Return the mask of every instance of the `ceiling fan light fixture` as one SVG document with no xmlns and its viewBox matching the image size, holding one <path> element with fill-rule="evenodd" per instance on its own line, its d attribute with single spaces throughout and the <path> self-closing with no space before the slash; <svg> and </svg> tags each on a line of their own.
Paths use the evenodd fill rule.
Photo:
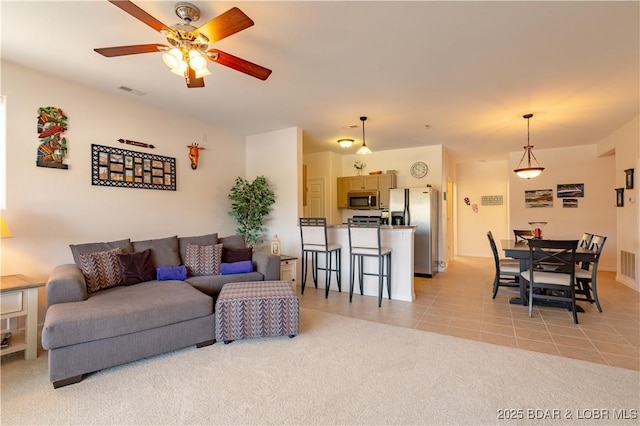
<svg viewBox="0 0 640 426">
<path fill-rule="evenodd" d="M 354 140 L 352 139 L 339 139 L 337 142 L 341 147 L 346 149 L 347 148 L 351 147 L 354 142 Z"/>
<path fill-rule="evenodd" d="M 201 70 L 195 70 L 195 76 L 196 78 L 200 78 L 205 77 L 211 74 L 211 73 L 205 65 L 205 68 Z"/>
<path fill-rule="evenodd" d="M 365 122 L 367 119 L 366 115 L 359 118 L 362 122 L 363 136 L 363 144 L 356 153 L 356 154 L 363 155 L 367 155 L 372 153 L 372 151 L 366 146 L 365 133 Z"/>
<path fill-rule="evenodd" d="M 198 50 L 192 49 L 189 52 L 189 66 L 195 71 L 201 71 L 207 68 L 207 60 Z"/>
<path fill-rule="evenodd" d="M 527 119 L 527 144 L 528 145 L 524 146 L 525 151 L 517 167 L 514 171 L 518 177 L 525 179 L 529 179 L 534 178 L 540 175 L 544 169 L 538 162 L 532 151 L 533 147 L 530 143 L 529 124 L 529 120 L 534 114 L 525 114 L 523 118 Z M 523 161 L 527 158 L 526 167 L 523 167 Z M 532 165 L 532 157 L 534 162 L 534 165 Z"/>
<path fill-rule="evenodd" d="M 178 48 L 172 48 L 162 54 L 162 58 L 164 62 L 169 68 L 174 69 L 179 67 L 182 60 L 182 54 Z"/>
<path fill-rule="evenodd" d="M 177 67 L 171 69 L 171 73 L 172 72 L 182 77 L 184 77 L 185 73 L 187 70 L 188 65 L 183 61 L 179 61 L 179 62 Z"/>
</svg>

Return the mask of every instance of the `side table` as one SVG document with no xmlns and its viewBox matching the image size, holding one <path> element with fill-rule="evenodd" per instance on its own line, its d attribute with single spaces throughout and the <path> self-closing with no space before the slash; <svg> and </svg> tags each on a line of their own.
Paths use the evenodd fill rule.
<svg viewBox="0 0 640 426">
<path fill-rule="evenodd" d="M 0 306 L 1 320 L 19 317 L 25 317 L 25 327 L 24 334 L 11 332 L 13 333 L 9 346 L 0 350 L 0 355 L 3 355 L 24 350 L 26 360 L 37 358 L 37 325 L 38 303 L 38 289 L 46 284 L 42 282 L 35 281 L 23 275 L 6 275 L 0 277 Z"/>
<path fill-rule="evenodd" d="M 283 254 L 279 257 L 281 258 L 280 273 L 280 280 L 285 281 L 291 282 L 294 292 L 296 291 L 296 263 L 297 257 L 292 256 Z"/>
</svg>

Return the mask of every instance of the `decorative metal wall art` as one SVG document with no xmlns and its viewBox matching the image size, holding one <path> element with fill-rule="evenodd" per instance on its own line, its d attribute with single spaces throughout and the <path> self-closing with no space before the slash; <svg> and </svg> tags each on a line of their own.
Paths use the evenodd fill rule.
<svg viewBox="0 0 640 426">
<path fill-rule="evenodd" d="M 624 188 L 616 188 L 616 207 L 624 207 Z"/>
<path fill-rule="evenodd" d="M 207 149 L 204 147 L 200 147 L 199 144 L 195 143 L 194 144 L 188 145 L 189 151 L 188 157 L 189 157 L 191 164 L 191 169 L 196 170 L 198 166 L 199 156 L 199 151 L 202 150 Z"/>
<path fill-rule="evenodd" d="M 628 189 L 633 189 L 634 187 L 634 170 L 635 169 L 631 168 L 625 170 L 626 178 L 626 183 L 625 188 Z"/>
<path fill-rule="evenodd" d="M 92 144 L 92 185 L 103 186 L 137 188 L 176 191 L 176 163 L 174 158 L 110 147 Z"/>
<path fill-rule="evenodd" d="M 66 156 L 67 149 L 67 142 L 63 134 L 67 129 L 67 120 L 68 118 L 60 108 L 49 106 L 47 107 L 40 107 L 38 110 L 37 131 L 40 142 L 38 147 L 36 165 L 42 167 L 68 169 L 68 165 L 63 163 Z"/>
</svg>

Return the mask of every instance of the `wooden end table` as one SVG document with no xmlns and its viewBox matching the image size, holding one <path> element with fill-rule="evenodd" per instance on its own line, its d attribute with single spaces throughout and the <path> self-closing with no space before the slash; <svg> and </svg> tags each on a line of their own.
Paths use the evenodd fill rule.
<svg viewBox="0 0 640 426">
<path fill-rule="evenodd" d="M 24 334 L 17 332 L 12 332 L 12 336 L 8 347 L 0 349 L 0 355 L 3 355 L 19 351 L 25 351 L 25 359 L 35 359 L 37 356 L 37 327 L 38 305 L 38 289 L 46 284 L 42 282 L 35 281 L 23 275 L 6 275 L 0 277 L 0 304 L 1 320 L 19 317 L 25 317 L 25 327 Z"/>
</svg>

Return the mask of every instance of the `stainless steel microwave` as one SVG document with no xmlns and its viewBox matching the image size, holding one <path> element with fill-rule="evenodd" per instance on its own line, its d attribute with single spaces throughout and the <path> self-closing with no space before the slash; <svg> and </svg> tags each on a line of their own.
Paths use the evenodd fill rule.
<svg viewBox="0 0 640 426">
<path fill-rule="evenodd" d="M 358 192 L 350 192 L 347 194 L 348 206 L 349 209 L 370 210 L 379 209 L 379 191 L 360 191 Z"/>
</svg>

